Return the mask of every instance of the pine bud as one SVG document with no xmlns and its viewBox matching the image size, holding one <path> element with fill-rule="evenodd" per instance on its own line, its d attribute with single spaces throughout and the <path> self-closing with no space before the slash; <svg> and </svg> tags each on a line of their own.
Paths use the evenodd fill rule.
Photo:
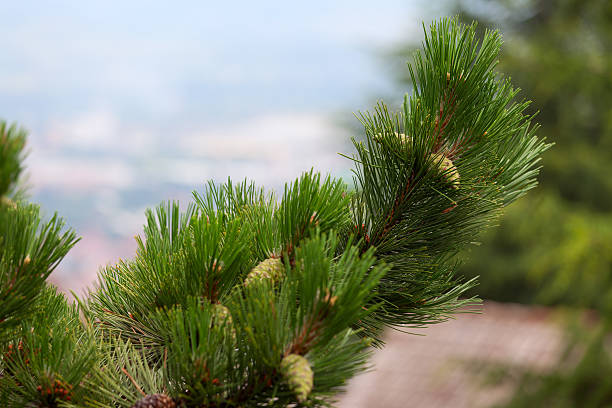
<svg viewBox="0 0 612 408">
<path fill-rule="evenodd" d="M 164 394 L 159 393 L 155 394 L 148 395 L 144 397 L 135 403 L 131 408 L 176 408 L 176 404 L 173 399 L 168 396 Z"/>
<path fill-rule="evenodd" d="M 447 157 L 441 154 L 434 154 L 436 153 L 430 155 L 430 157 L 435 165 L 436 165 L 440 173 L 442 173 L 447 180 L 451 185 L 453 189 L 459 189 L 459 173 L 456 167 L 451 160 Z"/>
<path fill-rule="evenodd" d="M 368 347 L 371 347 L 374 343 L 375 340 L 371 337 L 366 337 L 362 339 L 363 343 Z"/>
<path fill-rule="evenodd" d="M 301 355 L 295 354 L 289 354 L 282 359 L 280 367 L 281 374 L 287 382 L 290 388 L 296 395 L 299 402 L 304 402 L 312 390 L 313 386 L 313 372 L 307 359 Z"/>
<path fill-rule="evenodd" d="M 409 148 L 411 148 L 413 144 L 413 140 L 411 136 L 408 136 L 402 133 L 396 133 L 398 132 L 394 133 L 399 137 L 402 144 Z"/>
<path fill-rule="evenodd" d="M 244 284 L 247 286 L 251 284 L 256 281 L 261 281 L 265 279 L 271 279 L 272 281 L 276 281 L 280 279 L 284 274 L 284 266 L 282 262 L 279 258 L 269 258 L 261 262 L 250 271 L 245 280 Z"/>
</svg>

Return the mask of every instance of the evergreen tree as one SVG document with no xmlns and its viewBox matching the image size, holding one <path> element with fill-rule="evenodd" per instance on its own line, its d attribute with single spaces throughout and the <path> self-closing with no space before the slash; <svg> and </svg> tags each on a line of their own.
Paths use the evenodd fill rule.
<svg viewBox="0 0 612 408">
<path fill-rule="evenodd" d="M 473 242 L 484 228 L 496 222 L 502 209 L 535 186 L 540 155 L 548 146 L 535 136 L 536 127 L 524 112 L 529 102 L 516 100 L 517 91 L 494 71 L 502 39 L 497 32 L 487 31 L 481 43 L 476 38 L 475 25 L 463 26 L 454 18 L 431 24 L 422 49 L 409 69 L 415 88 L 400 112 L 390 112 L 382 102 L 372 112 L 359 115 L 365 130 L 365 141 L 354 141 L 355 185 L 350 189 L 341 181 L 309 171 L 287 185 L 280 200 L 249 182 L 208 184 L 182 213 L 175 202 L 164 203 L 146 213 L 147 221 L 134 258 L 100 270 L 98 286 L 73 306 L 44 280 L 75 241 L 74 232 L 63 230 L 59 217 L 42 224 L 35 206 L 16 200 L 11 192 L 19 173 L 24 132 L 2 128 L 3 179 L 9 187 L 2 192 L 0 235 L 0 280 L 4 291 L 0 301 L 0 400 L 10 406 L 91 407 L 138 407 L 325 406 L 349 377 L 364 369 L 370 346 L 382 346 L 381 332 L 384 327 L 419 327 L 445 320 L 462 307 L 478 300 L 460 298 L 476 281 L 461 282 L 454 277 L 457 253 Z"/>
</svg>

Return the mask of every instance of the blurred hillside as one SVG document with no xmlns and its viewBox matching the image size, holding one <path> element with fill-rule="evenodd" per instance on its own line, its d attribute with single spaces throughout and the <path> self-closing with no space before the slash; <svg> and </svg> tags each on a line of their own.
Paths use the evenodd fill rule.
<svg viewBox="0 0 612 408">
<path fill-rule="evenodd" d="M 461 1 L 456 3 L 455 10 L 467 22 L 477 20 L 482 31 L 489 26 L 502 30 L 505 39 L 499 69 L 511 77 L 514 85 L 522 89 L 520 97 L 533 100 L 530 111 L 541 125 L 539 133 L 555 144 L 544 156 L 539 188 L 509 208 L 501 221 L 501 225 L 483 237 L 483 244 L 470 252 L 462 272 L 468 277 L 479 275 L 481 284 L 474 291 L 481 297 L 498 300 L 552 305 L 561 304 L 605 309 L 612 298 L 612 178 L 610 174 L 612 162 L 612 2 L 605 0 L 539 0 L 533 1 Z M 408 44 L 393 56 L 396 61 L 406 59 L 414 45 Z M 405 85 L 409 78 L 400 74 L 400 81 Z"/>
</svg>

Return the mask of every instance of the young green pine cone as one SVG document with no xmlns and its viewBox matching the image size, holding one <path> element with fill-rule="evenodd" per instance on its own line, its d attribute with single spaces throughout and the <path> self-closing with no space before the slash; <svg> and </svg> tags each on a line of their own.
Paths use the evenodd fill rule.
<svg viewBox="0 0 612 408">
<path fill-rule="evenodd" d="M 282 262 L 279 258 L 269 258 L 261 262 L 250 271 L 245 280 L 244 284 L 247 286 L 252 283 L 256 281 L 260 281 L 266 279 L 270 279 L 276 281 L 280 279 L 284 274 L 284 266 Z"/>
<path fill-rule="evenodd" d="M 228 308 L 221 304 L 214 304 L 213 309 L 212 324 L 215 329 L 222 326 L 229 332 L 233 339 L 237 338 L 236 337 L 236 331 L 233 325 L 233 322 L 231 314 Z"/>
<path fill-rule="evenodd" d="M 313 386 L 313 372 L 307 359 L 301 355 L 295 354 L 289 354 L 282 359 L 280 367 L 281 374 L 287 382 L 290 388 L 296 395 L 299 402 L 304 402 L 312 390 Z"/>
<path fill-rule="evenodd" d="M 456 167 L 450 159 L 442 154 L 437 154 L 435 153 L 430 155 L 430 156 L 433 161 L 434 165 L 437 165 L 439 172 L 443 174 L 453 189 L 459 189 L 459 173 Z"/>
<path fill-rule="evenodd" d="M 135 403 L 131 408 L 176 408 L 176 404 L 173 399 L 168 396 L 164 394 L 159 393 L 155 394 L 148 395 L 144 397 Z"/>
<path fill-rule="evenodd" d="M 0 196 L 0 204 L 3 205 L 4 205 L 13 209 L 15 209 L 17 208 L 17 204 L 12 200 L 7 197 L 2 196 L 1 198 Z"/>
<path fill-rule="evenodd" d="M 411 136 L 407 136 L 403 133 L 394 132 L 395 134 L 406 147 L 411 148 L 412 146 L 412 138 Z M 381 143 L 382 139 L 382 135 L 380 134 L 376 134 L 373 139 L 377 142 Z"/>
</svg>

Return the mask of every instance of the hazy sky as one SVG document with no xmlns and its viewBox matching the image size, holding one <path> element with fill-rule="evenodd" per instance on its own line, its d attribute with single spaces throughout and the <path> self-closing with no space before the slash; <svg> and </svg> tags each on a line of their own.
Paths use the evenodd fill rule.
<svg viewBox="0 0 612 408">
<path fill-rule="evenodd" d="M 363 99 L 363 88 L 381 81 L 370 52 L 419 30 L 418 2 L 327 1 L 293 2 L 175 2 L 176 6 L 169 6 L 167 2 L 112 1 L 98 2 L 35 2 L 21 1 L 4 4 L 1 44 L 3 50 L 0 85 L 0 107 L 5 115 L 24 117 L 34 111 L 44 121 L 51 115 L 76 115 L 86 107 L 110 109 L 131 120 L 154 118 L 171 122 L 176 117 L 203 118 L 223 118 L 275 109 L 313 109 L 324 110 L 341 106 L 348 101 Z"/>
</svg>

